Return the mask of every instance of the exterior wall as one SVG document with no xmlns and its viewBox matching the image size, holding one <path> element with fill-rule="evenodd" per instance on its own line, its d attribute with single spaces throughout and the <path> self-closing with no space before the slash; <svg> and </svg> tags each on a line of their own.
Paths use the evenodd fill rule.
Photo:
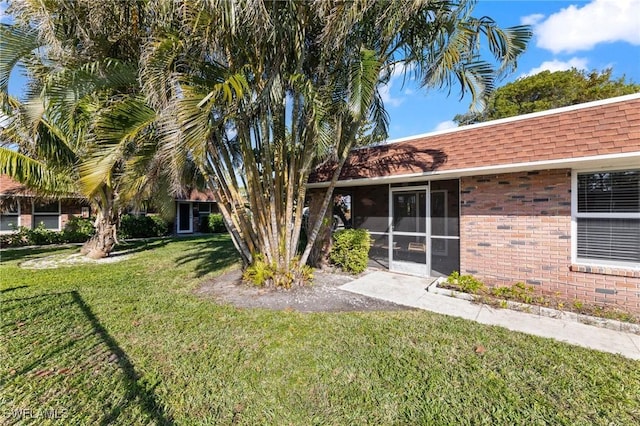
<svg viewBox="0 0 640 426">
<path fill-rule="evenodd" d="M 82 206 L 84 205 L 76 200 L 61 200 L 60 203 L 60 230 L 64 230 L 67 223 L 72 216 L 81 217 L 82 215 Z M 88 204 L 84 204 L 85 206 Z"/>
<path fill-rule="evenodd" d="M 468 177 L 461 178 L 461 215 L 460 219 L 461 245 L 461 273 L 473 275 L 491 285 L 510 285 L 518 281 L 535 286 L 541 293 L 571 301 L 577 299 L 586 303 L 615 306 L 640 313 L 640 271 L 578 266 L 571 264 L 571 171 L 566 169 Z"/>
<path fill-rule="evenodd" d="M 64 227 L 72 216 L 82 216 L 82 206 L 88 206 L 88 204 L 84 204 L 78 200 L 70 199 L 60 200 L 60 230 L 64 230 Z M 33 211 L 33 197 L 22 197 L 19 202 L 20 204 L 20 219 L 19 223 L 21 227 L 32 228 L 37 225 L 34 220 Z"/>
<path fill-rule="evenodd" d="M 20 226 L 23 226 L 28 228 L 32 228 L 33 224 L 32 215 L 32 202 L 31 198 L 27 198 L 20 201 L 20 223 L 19 221 Z"/>
</svg>

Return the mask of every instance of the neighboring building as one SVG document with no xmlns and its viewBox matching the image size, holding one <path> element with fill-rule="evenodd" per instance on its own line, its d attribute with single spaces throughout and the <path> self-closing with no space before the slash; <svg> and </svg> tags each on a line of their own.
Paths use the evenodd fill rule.
<svg viewBox="0 0 640 426">
<path fill-rule="evenodd" d="M 509 285 L 519 281 L 535 286 L 540 292 L 564 298 L 622 306 L 640 312 L 640 94 L 636 94 L 406 138 L 383 145 L 353 150 L 342 171 L 335 193 L 350 195 L 353 227 L 368 229 L 376 241 L 371 250 L 371 260 L 393 271 L 426 276 L 443 276 L 455 271 L 473 275 L 491 285 Z M 310 196 L 329 183 L 331 167 L 324 167 L 311 176 L 309 187 Z"/>
<path fill-rule="evenodd" d="M 40 223 L 47 229 L 55 231 L 63 230 L 70 217 L 75 216 L 89 217 L 90 209 L 89 204 L 78 198 L 47 199 L 40 197 L 36 197 L 34 193 L 21 184 L 4 175 L 0 175 L 0 233 L 12 232 L 20 226 L 35 229 Z"/>
<path fill-rule="evenodd" d="M 179 234 L 199 232 L 204 229 L 205 224 L 210 214 L 219 212 L 213 193 L 209 190 L 202 191 L 193 189 L 189 192 L 188 196 L 183 199 L 176 199 L 176 217 L 174 227 L 175 233 Z"/>
<path fill-rule="evenodd" d="M 70 217 L 74 216 L 89 217 L 91 212 L 89 204 L 85 201 L 79 198 L 47 199 L 36 197 L 34 193 L 21 184 L 5 175 L 0 175 L 0 233 L 12 232 L 19 226 L 30 228 L 36 228 L 41 222 L 46 229 L 57 231 L 63 230 Z M 202 224 L 209 214 L 219 212 L 211 191 L 203 191 L 192 190 L 185 199 L 176 200 L 176 214 L 174 222 L 174 232 L 179 234 L 198 232 L 202 229 Z"/>
</svg>

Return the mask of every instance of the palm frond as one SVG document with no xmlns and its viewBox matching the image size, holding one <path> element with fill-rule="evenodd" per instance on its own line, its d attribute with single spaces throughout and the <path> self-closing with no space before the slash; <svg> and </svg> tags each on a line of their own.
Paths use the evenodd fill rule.
<svg viewBox="0 0 640 426">
<path fill-rule="evenodd" d="M 11 25 L 0 23 L 0 53 L 0 84 L 0 92 L 4 93 L 8 93 L 8 88 L 9 78 L 16 65 L 39 46 L 36 31 L 20 27 L 16 25 Z"/>
<path fill-rule="evenodd" d="M 4 174 L 11 177 L 15 180 L 24 184 L 35 191 L 40 193 L 53 196 L 76 195 L 77 187 L 73 177 L 63 172 L 50 170 L 45 163 L 38 161 L 12 150 L 0 146 L 0 174 Z"/>
</svg>

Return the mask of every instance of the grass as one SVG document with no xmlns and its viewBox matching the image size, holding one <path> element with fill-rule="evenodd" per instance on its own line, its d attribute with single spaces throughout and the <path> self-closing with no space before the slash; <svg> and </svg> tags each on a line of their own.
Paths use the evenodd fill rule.
<svg viewBox="0 0 640 426">
<path fill-rule="evenodd" d="M 76 252 L 77 248 L 36 252 L 18 250 L 1 253 L 0 280 L 0 423 L 7 424 L 503 424 L 638 424 L 640 420 L 640 362 L 488 326 L 420 311 L 303 314 L 289 311 L 243 310 L 195 297 L 192 292 L 199 282 L 223 271 L 235 262 L 234 248 L 226 236 L 165 240 L 128 247 L 136 253 L 129 259 L 113 264 L 76 266 L 46 270 L 22 270 L 18 263 L 35 257 Z M 473 349 L 479 344 L 487 350 L 480 355 Z"/>
</svg>

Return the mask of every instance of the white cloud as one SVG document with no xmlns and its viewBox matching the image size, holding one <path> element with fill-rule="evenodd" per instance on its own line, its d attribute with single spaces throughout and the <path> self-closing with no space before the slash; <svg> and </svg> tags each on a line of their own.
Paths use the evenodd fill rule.
<svg viewBox="0 0 640 426">
<path fill-rule="evenodd" d="M 385 104 L 394 107 L 401 105 L 404 102 L 405 98 L 392 96 L 391 89 L 395 83 L 399 81 L 402 83 L 405 75 L 405 71 L 410 72 L 411 69 L 406 67 L 403 63 L 399 64 L 396 64 L 393 69 L 389 80 L 387 84 L 379 88 L 379 92 L 382 99 Z M 414 92 L 410 89 L 406 89 L 403 95 L 410 95 Z M 407 76 L 407 81 L 411 80 L 411 76 Z"/>
<path fill-rule="evenodd" d="M 640 46 L 640 0 L 593 0 L 582 7 L 571 5 L 551 15 L 543 21 L 536 14 L 521 18 L 534 24 L 534 32 L 537 37 L 537 46 L 555 53 L 565 52 L 570 53 L 582 50 L 589 50 L 600 43 L 621 41 Z"/>
<path fill-rule="evenodd" d="M 453 121 L 449 120 L 438 123 L 434 129 L 434 131 L 440 131 L 458 127 L 457 123 Z"/>
<path fill-rule="evenodd" d="M 404 98 L 399 97 L 395 97 L 391 95 L 391 88 L 393 84 L 393 78 L 385 85 L 380 87 L 379 90 L 380 95 L 385 105 L 389 105 L 393 107 L 396 107 L 403 103 Z"/>
<path fill-rule="evenodd" d="M 520 21 L 521 25 L 535 25 L 537 24 L 544 19 L 545 15 L 543 14 L 533 14 L 527 16 L 521 17 Z"/>
<path fill-rule="evenodd" d="M 544 62 L 539 66 L 530 70 L 529 72 L 524 74 L 523 77 L 534 75 L 543 71 L 549 71 L 551 72 L 568 70 L 572 68 L 575 68 L 579 70 L 586 70 L 588 61 L 586 58 L 573 57 L 567 61 L 561 61 L 556 59 Z"/>
</svg>

